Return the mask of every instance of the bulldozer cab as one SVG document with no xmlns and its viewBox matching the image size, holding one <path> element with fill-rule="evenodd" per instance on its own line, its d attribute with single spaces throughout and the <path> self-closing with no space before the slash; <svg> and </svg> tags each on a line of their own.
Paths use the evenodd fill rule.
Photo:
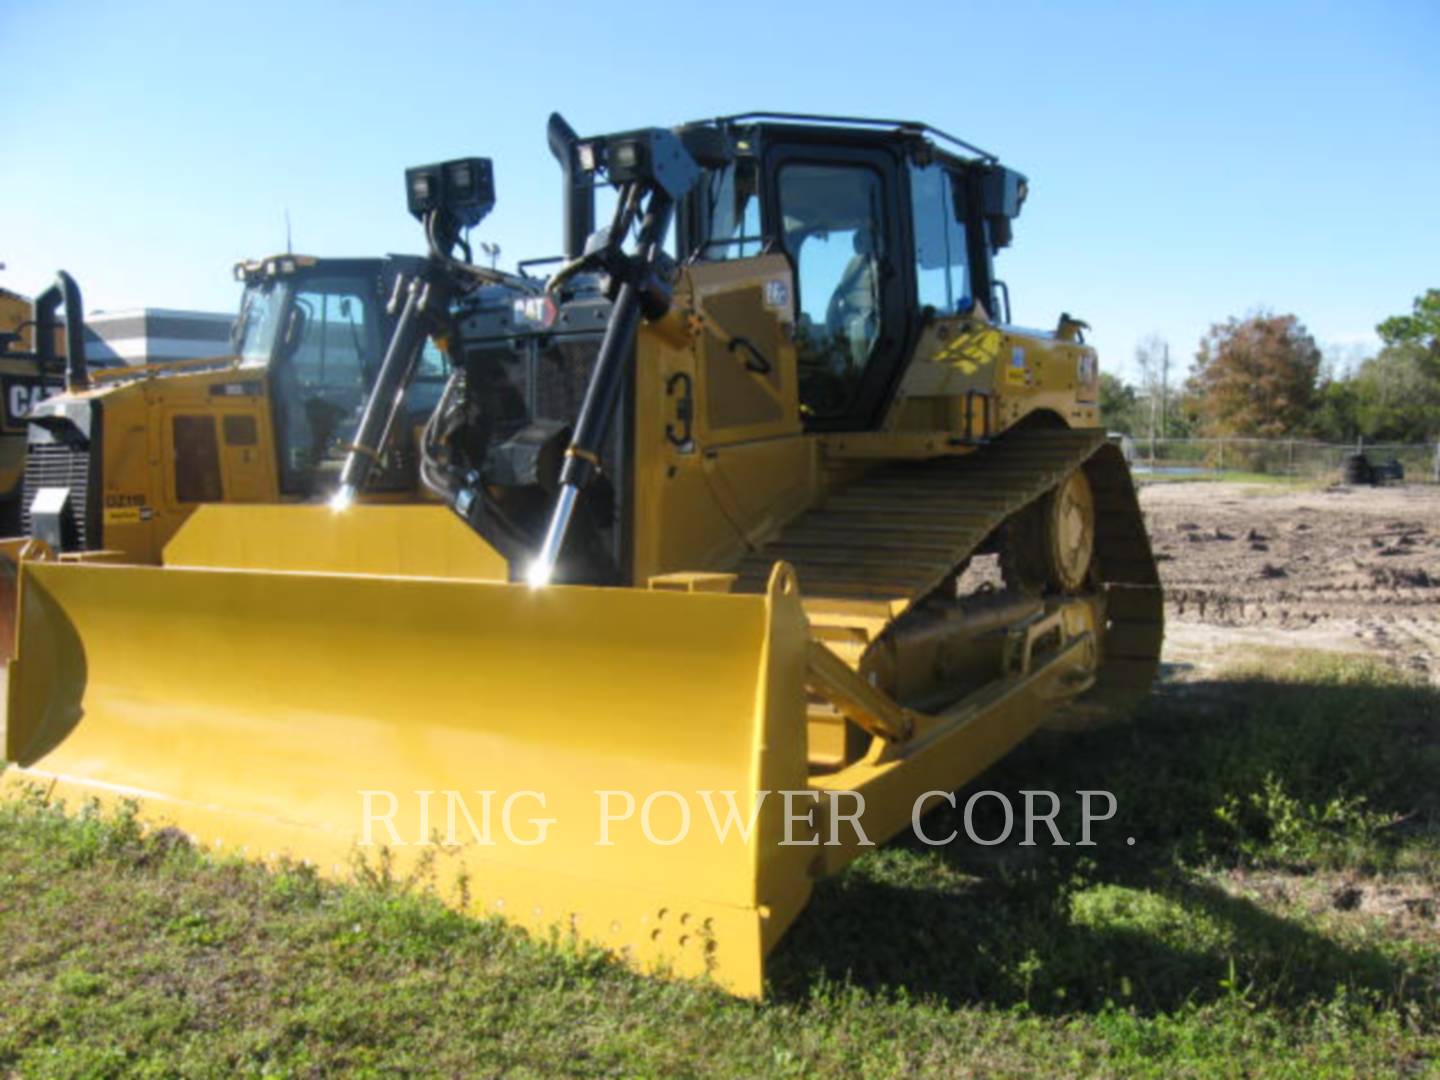
<svg viewBox="0 0 1440 1080">
<path fill-rule="evenodd" d="M 282 257 L 237 266 L 237 276 L 246 284 L 233 334 L 239 367 L 267 372 L 280 495 L 306 497 L 334 486 L 331 474 L 337 469 L 373 381 L 394 322 L 386 307 L 397 278 L 416 261 L 394 257 L 387 259 L 314 259 Z M 426 342 L 404 407 L 409 415 L 422 419 L 434 408 L 446 375 L 445 357 L 432 342 Z M 403 469 L 392 469 L 372 479 L 375 491 L 410 486 Z"/>
<path fill-rule="evenodd" d="M 1019 213 L 1019 199 L 1008 208 L 984 204 L 986 187 L 1024 184 L 1023 178 L 969 145 L 920 125 L 850 121 L 800 125 L 785 117 L 756 116 L 716 122 L 736 147 L 734 161 L 709 172 L 680 208 L 681 250 L 697 260 L 741 260 L 769 253 L 782 254 L 792 266 L 794 334 L 798 357 L 800 407 L 808 430 L 861 430 L 876 426 L 913 351 L 924 323 L 934 317 L 969 312 L 978 300 L 987 312 L 995 311 L 992 257 L 1009 238 L 1008 219 Z M 949 140 L 972 157 L 947 151 L 938 144 Z M 1006 226 L 990 228 L 992 218 Z"/>
</svg>

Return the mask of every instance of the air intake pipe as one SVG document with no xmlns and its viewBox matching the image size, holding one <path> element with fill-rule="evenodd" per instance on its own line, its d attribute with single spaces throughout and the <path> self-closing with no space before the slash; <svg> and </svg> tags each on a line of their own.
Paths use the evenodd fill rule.
<svg viewBox="0 0 1440 1080">
<path fill-rule="evenodd" d="M 594 194 L 588 178 L 588 171 L 581 167 L 577 152 L 579 137 L 558 112 L 550 115 L 547 128 L 547 137 L 550 150 L 561 166 L 563 178 L 564 256 L 571 261 L 582 255 L 588 238 L 594 230 Z"/>
<path fill-rule="evenodd" d="M 66 318 L 66 357 L 65 380 L 67 392 L 82 391 L 89 388 L 90 382 L 84 345 L 85 327 L 83 305 L 80 289 L 72 277 L 63 270 L 57 272 L 55 283 L 39 295 L 34 302 L 35 311 L 36 354 L 44 371 L 53 366 L 56 359 L 54 346 L 57 308 L 63 306 Z"/>
</svg>

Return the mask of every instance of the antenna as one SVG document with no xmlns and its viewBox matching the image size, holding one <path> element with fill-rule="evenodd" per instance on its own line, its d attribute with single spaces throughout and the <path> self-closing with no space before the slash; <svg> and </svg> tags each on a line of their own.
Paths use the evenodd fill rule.
<svg viewBox="0 0 1440 1080">
<path fill-rule="evenodd" d="M 292 256 L 293 252 L 291 230 L 291 222 L 288 207 L 284 210 L 286 242 L 286 254 Z"/>
</svg>

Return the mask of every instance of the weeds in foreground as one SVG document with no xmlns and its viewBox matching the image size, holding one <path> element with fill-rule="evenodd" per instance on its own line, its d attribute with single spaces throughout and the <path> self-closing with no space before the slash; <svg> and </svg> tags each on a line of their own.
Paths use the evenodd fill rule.
<svg viewBox="0 0 1440 1080">
<path fill-rule="evenodd" d="M 538 941 L 497 921 L 461 917 L 437 902 L 422 875 L 400 876 L 380 857 L 352 866 L 355 884 L 338 887 L 299 863 L 267 869 L 197 851 L 176 834 L 144 833 L 132 809 L 58 808 L 37 794 L 0 808 L 0 1072 L 26 1075 L 410 1073 L 557 1075 L 882 1075 L 971 1071 L 1133 1075 L 1422 1073 L 1440 1060 L 1440 931 L 1420 901 L 1434 894 L 1440 857 L 1435 802 L 1440 772 L 1435 694 L 1377 667 L 1306 658 L 1284 675 L 1244 670 L 1225 680 L 1163 691 L 1141 724 L 1082 736 L 1035 740 L 981 779 L 993 790 L 1109 788 L 1122 808 L 1094 848 L 928 848 L 914 841 L 887 845 L 826 884 L 772 959 L 772 998 L 764 1005 L 734 1001 L 703 985 L 643 979 L 570 940 Z M 1413 891 L 1418 905 L 1388 916 L 1333 897 L 1383 888 Z"/>
</svg>

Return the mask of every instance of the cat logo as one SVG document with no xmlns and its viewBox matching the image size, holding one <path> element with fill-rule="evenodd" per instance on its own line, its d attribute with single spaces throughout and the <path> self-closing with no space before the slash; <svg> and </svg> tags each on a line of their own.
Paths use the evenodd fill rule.
<svg viewBox="0 0 1440 1080">
<path fill-rule="evenodd" d="M 35 376 L 5 376 L 3 380 L 4 410 L 4 425 L 11 428 L 24 426 L 28 415 L 34 407 L 61 389 L 62 385 L 59 381 L 42 379 Z"/>
</svg>

